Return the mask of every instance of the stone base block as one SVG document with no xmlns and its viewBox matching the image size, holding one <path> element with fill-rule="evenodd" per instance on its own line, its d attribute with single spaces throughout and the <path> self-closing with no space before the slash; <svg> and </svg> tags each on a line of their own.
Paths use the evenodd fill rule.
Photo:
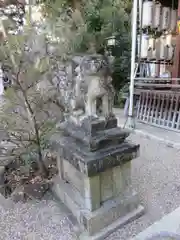
<svg viewBox="0 0 180 240">
<path fill-rule="evenodd" d="M 87 231 L 82 232 L 78 237 L 79 240 L 103 240 L 115 231 L 120 228 L 132 221 L 140 217 L 144 214 L 144 207 L 141 205 L 140 204 L 137 208 L 129 213 L 126 214 L 126 216 L 122 217 L 115 221 L 107 227 L 102 230 L 98 233 L 92 236 L 89 236 L 87 232 Z"/>
<path fill-rule="evenodd" d="M 84 234 L 82 234 L 80 239 L 90 239 L 94 240 L 99 239 L 104 239 L 104 237 L 112 232 L 117 228 L 121 226 L 129 221 L 134 219 L 142 214 L 144 209 L 139 204 L 139 200 L 137 195 L 134 191 L 130 190 L 123 192 L 123 194 L 112 200 L 109 200 L 102 204 L 100 208 L 92 212 L 86 209 L 83 209 L 81 203 L 78 204 L 77 200 L 78 196 L 75 196 L 76 192 L 77 191 L 73 191 L 72 186 L 68 183 L 63 180 L 60 180 L 58 176 L 54 183 L 52 189 L 54 193 L 68 208 L 73 214 L 76 218 L 81 227 L 84 229 Z M 76 199 L 76 201 L 73 200 Z"/>
</svg>

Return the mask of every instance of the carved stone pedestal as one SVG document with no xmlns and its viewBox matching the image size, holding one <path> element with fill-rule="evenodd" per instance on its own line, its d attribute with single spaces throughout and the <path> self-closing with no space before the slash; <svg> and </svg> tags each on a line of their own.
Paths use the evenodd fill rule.
<svg viewBox="0 0 180 240">
<path fill-rule="evenodd" d="M 139 153 L 139 145 L 135 145 L 125 141 L 129 134 L 128 132 L 117 127 L 117 120 L 113 118 L 107 121 L 98 119 L 90 119 L 86 118 L 75 122 L 70 120 L 59 126 L 63 133 L 63 137 L 60 137 L 58 133 L 52 137 L 52 144 L 59 155 L 59 175 L 53 187 L 53 191 L 70 210 L 76 218 L 83 230 L 80 239 L 103 239 L 117 228 L 130 221 L 140 216 L 143 212 L 143 207 L 139 205 L 139 200 L 137 194 L 133 190 L 131 186 L 131 160 L 137 157 Z"/>
</svg>

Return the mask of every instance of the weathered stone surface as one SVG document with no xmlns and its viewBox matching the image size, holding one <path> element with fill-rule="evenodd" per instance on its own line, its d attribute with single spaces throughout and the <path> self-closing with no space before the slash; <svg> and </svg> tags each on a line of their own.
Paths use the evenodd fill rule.
<svg viewBox="0 0 180 240">
<path fill-rule="evenodd" d="M 100 208 L 101 200 L 100 183 L 100 177 L 101 176 L 97 175 L 90 178 L 89 177 L 85 177 L 84 181 L 85 183 L 85 198 L 84 196 L 85 202 L 85 208 L 91 211 L 93 211 L 99 208 Z"/>
<path fill-rule="evenodd" d="M 4 175 L 5 167 L 4 166 L 0 166 L 0 185 L 4 184 Z"/>
<path fill-rule="evenodd" d="M 93 235 L 97 233 L 99 231 L 103 229 L 119 218 L 124 216 L 138 207 L 139 203 L 139 201 L 138 197 L 136 193 L 127 193 L 125 192 L 122 196 L 118 196 L 120 197 L 110 200 L 104 203 L 101 208 L 96 211 L 89 213 L 85 211 L 84 214 L 82 211 L 83 224 L 85 228 L 88 231 L 89 235 Z"/>
<path fill-rule="evenodd" d="M 4 196 L 5 196 L 5 188 L 4 184 L 2 185 L 0 185 L 0 194 Z"/>
<path fill-rule="evenodd" d="M 10 199 L 14 202 L 16 203 L 20 201 L 23 202 L 25 201 L 25 197 L 24 190 L 23 186 L 18 186 L 20 187 L 17 187 L 11 195 Z"/>
<path fill-rule="evenodd" d="M 0 165 L 3 166 L 7 166 L 13 162 L 15 158 L 14 156 L 0 156 Z"/>
<path fill-rule="evenodd" d="M 123 181 L 122 166 L 116 166 L 118 167 L 114 167 L 112 170 L 113 186 L 113 196 L 116 197 L 121 193 L 123 192 L 124 188 Z"/>
<path fill-rule="evenodd" d="M 72 137 L 85 147 L 87 147 L 87 151 L 95 151 L 99 149 L 105 148 L 107 146 L 111 145 L 115 145 L 123 143 L 125 139 L 129 136 L 129 131 L 120 129 L 121 128 L 111 128 L 98 131 L 95 133 L 97 134 L 92 136 L 89 132 L 84 130 L 82 127 L 78 127 L 74 125 L 70 122 L 65 122 L 60 125 L 61 130 L 64 130 L 66 135 L 68 135 Z M 104 121 L 103 123 L 100 123 L 105 125 Z"/>
<path fill-rule="evenodd" d="M 81 123 L 81 128 L 85 130 L 88 134 L 92 136 L 96 136 L 97 134 L 97 132 L 102 131 L 108 130 L 114 128 L 118 127 L 117 126 L 117 120 L 116 118 L 112 118 L 106 121 L 107 120 L 103 120 L 96 118 L 98 119 L 93 119 L 93 120 L 89 117 L 88 119 L 88 117 L 84 119 Z"/>
<path fill-rule="evenodd" d="M 143 206 L 139 205 L 138 208 L 135 209 L 129 213 L 128 213 L 123 217 L 119 218 L 115 221 L 113 222 L 105 228 L 100 231 L 94 235 L 90 237 L 87 231 L 82 232 L 80 235 L 78 235 L 79 238 L 77 239 L 82 240 L 105 240 L 103 239 L 108 238 L 109 235 L 114 232 L 119 228 L 120 228 L 136 219 L 140 217 L 144 214 L 144 210 Z"/>
<path fill-rule="evenodd" d="M 101 203 L 106 201 L 112 198 L 113 196 L 113 173 L 112 169 L 108 169 L 107 171 L 100 173 L 100 182 L 101 186 L 100 184 L 101 199 Z"/>
<path fill-rule="evenodd" d="M 77 204 L 81 203 L 81 207 L 85 208 L 91 211 L 93 211 L 99 208 L 101 200 L 100 199 L 100 179 L 99 175 L 94 176 L 90 178 L 86 176 L 82 173 L 80 172 L 68 162 L 65 160 L 63 160 L 64 178 L 65 181 L 72 186 L 73 190 L 74 201 L 78 202 L 77 203 Z"/>
<path fill-rule="evenodd" d="M 72 196 L 74 196 L 71 186 L 63 181 L 58 179 L 57 178 L 52 188 L 53 192 L 56 194 L 71 211 L 78 221 L 84 228 L 87 232 L 87 236 L 92 236 L 104 229 L 110 225 L 117 220 L 123 219 L 123 217 L 130 213 L 139 208 L 139 201 L 138 197 L 136 193 L 130 190 L 125 192 L 112 200 L 107 201 L 103 204 L 102 204 L 100 208 L 92 212 L 84 208 L 77 203 Z M 140 213 L 143 214 L 143 209 L 142 207 Z"/>
<path fill-rule="evenodd" d="M 64 180 L 65 180 L 74 186 L 79 191 L 82 196 L 85 196 L 85 190 L 84 175 L 80 172 L 67 161 L 65 159 L 61 160 L 63 161 L 63 165 L 64 175 Z"/>
<path fill-rule="evenodd" d="M 85 148 L 81 145 L 76 143 L 73 138 L 69 137 L 61 137 L 59 140 L 58 133 L 52 140 L 53 148 L 57 150 L 61 148 L 61 157 L 65 159 L 71 163 L 77 170 L 83 173 L 88 176 L 92 176 L 98 174 L 96 173 L 102 172 L 110 168 L 124 164 L 139 156 L 139 145 L 135 145 L 130 143 L 125 142 L 121 144 L 119 144 L 101 149 L 95 152 L 90 152 Z"/>
<path fill-rule="evenodd" d="M 126 189 L 130 187 L 131 185 L 131 162 L 129 162 L 125 163 L 122 167 L 122 172 L 123 184 L 123 188 Z"/>
<path fill-rule="evenodd" d="M 81 172 L 77 170 L 74 166 L 64 159 L 62 159 L 62 164 L 64 173 L 63 174 L 63 179 L 73 187 L 77 191 L 73 190 L 75 198 L 78 197 L 76 202 L 82 202 L 82 207 L 93 211 L 99 208 L 102 203 L 119 195 L 123 193 L 127 189 L 131 186 L 131 166 L 130 162 L 120 166 L 109 169 L 97 175 L 89 177 L 85 175 Z"/>
<path fill-rule="evenodd" d="M 51 139 L 52 149 L 58 152 L 59 156 L 58 163 L 59 175 L 53 186 L 52 190 L 70 210 L 87 233 L 85 239 L 101 239 L 111 230 L 106 230 L 106 228 L 112 229 L 112 225 L 115 227 L 124 223 L 141 213 L 143 209 L 139 207 L 139 201 L 136 193 L 131 190 L 131 160 L 139 156 L 139 145 L 133 144 L 125 140 L 129 135 L 129 131 L 117 127 L 117 120 L 112 112 L 113 99 L 114 93 L 112 85 L 112 78 L 109 71 L 108 62 L 106 57 L 92 56 L 75 59 L 78 61 L 69 67 L 69 77 L 72 81 L 70 86 L 71 90 L 68 101 L 70 109 L 69 115 L 65 122 L 58 124 L 59 132 L 55 133 Z M 106 232 L 99 238 L 97 236 L 101 231 Z M 64 91 L 64 95 L 68 95 L 68 91 Z M 126 220 L 122 219 L 126 216 Z"/>
</svg>

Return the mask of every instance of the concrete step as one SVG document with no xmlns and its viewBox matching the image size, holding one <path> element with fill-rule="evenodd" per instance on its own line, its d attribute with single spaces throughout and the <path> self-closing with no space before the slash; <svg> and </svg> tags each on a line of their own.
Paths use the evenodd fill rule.
<svg viewBox="0 0 180 240">
<path fill-rule="evenodd" d="M 180 240 L 180 207 L 178 208 L 172 212 L 166 215 L 160 220 L 156 222 L 146 229 L 130 240 L 172 240 L 172 239 L 176 240 Z"/>
</svg>

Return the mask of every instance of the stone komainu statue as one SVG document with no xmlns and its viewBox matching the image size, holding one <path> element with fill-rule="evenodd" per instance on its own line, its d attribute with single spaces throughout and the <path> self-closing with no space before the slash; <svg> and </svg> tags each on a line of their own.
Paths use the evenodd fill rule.
<svg viewBox="0 0 180 240">
<path fill-rule="evenodd" d="M 69 75 L 68 79 L 72 79 L 71 86 L 71 96 L 69 100 L 72 113 L 74 112 L 81 111 L 84 115 L 91 116 L 97 116 L 97 99 L 101 99 L 102 105 L 102 112 L 103 116 L 107 116 L 111 115 L 114 97 L 114 90 L 112 85 L 112 81 L 110 67 L 108 61 L 105 56 L 101 55 L 87 55 L 85 56 L 77 56 L 72 59 L 72 63 L 68 70 L 68 75 Z"/>
</svg>

